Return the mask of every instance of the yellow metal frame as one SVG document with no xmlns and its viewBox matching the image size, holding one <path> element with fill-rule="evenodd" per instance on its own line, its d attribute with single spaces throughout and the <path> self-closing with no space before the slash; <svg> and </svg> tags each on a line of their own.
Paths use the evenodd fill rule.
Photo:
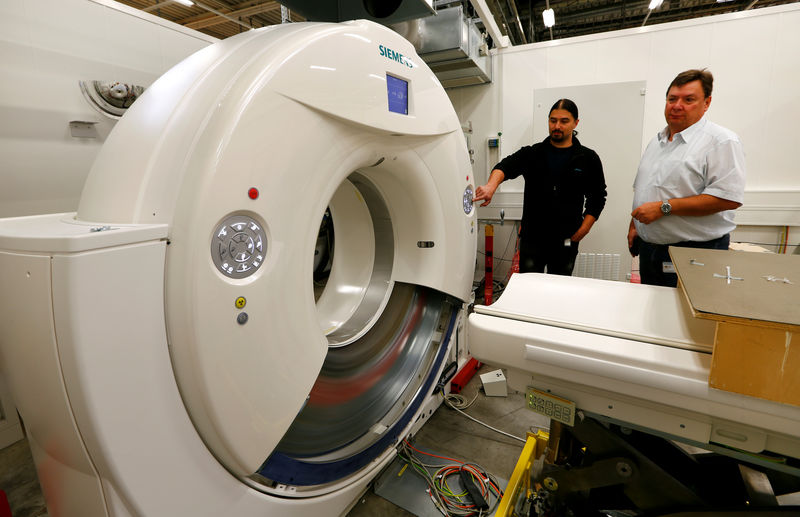
<svg viewBox="0 0 800 517">
<path fill-rule="evenodd" d="M 542 456 L 546 450 L 549 438 L 549 433 L 539 429 L 535 434 L 528 431 L 526 442 L 501 500 L 493 517 L 512 517 L 516 503 L 521 495 L 528 497 L 531 491 L 531 484 L 530 473 L 534 460 Z"/>
</svg>

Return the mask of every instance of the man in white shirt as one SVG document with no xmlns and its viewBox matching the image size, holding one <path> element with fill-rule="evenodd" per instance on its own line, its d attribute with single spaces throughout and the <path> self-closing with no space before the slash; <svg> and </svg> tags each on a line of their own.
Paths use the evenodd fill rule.
<svg viewBox="0 0 800 517">
<path fill-rule="evenodd" d="M 677 279 L 668 251 L 668 246 L 727 249 L 734 226 L 732 211 L 742 205 L 745 180 L 745 160 L 741 142 L 735 133 L 708 120 L 704 116 L 710 104 L 713 81 L 712 73 L 704 69 L 683 71 L 672 82 L 667 91 L 665 113 L 667 125 L 648 145 L 641 159 L 634 185 L 633 212 L 628 234 L 628 242 L 632 255 L 639 254 L 641 283 L 676 287 Z"/>
</svg>

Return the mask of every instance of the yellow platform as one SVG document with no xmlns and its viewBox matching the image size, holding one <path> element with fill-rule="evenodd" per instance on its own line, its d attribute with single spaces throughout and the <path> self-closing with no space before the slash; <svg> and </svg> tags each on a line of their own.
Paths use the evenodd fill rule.
<svg viewBox="0 0 800 517">
<path fill-rule="evenodd" d="M 533 462 L 544 454 L 549 438 L 550 433 L 540 430 L 535 433 L 528 432 L 526 442 L 502 498 L 494 515 L 496 517 L 514 517 L 513 512 L 517 502 L 522 497 L 527 498 L 531 492 L 531 478 L 530 473 Z"/>
</svg>

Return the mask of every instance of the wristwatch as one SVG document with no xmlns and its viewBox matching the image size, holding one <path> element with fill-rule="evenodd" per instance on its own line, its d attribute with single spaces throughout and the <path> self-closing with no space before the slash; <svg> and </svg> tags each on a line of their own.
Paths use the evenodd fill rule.
<svg viewBox="0 0 800 517">
<path fill-rule="evenodd" d="M 663 200 L 661 206 L 661 211 L 664 216 L 670 215 L 672 209 L 671 205 L 668 200 Z"/>
</svg>

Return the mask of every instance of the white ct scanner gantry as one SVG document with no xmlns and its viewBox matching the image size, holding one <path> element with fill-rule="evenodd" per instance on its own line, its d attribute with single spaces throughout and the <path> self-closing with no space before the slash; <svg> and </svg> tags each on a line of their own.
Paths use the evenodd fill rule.
<svg viewBox="0 0 800 517">
<path fill-rule="evenodd" d="M 394 446 L 408 434 L 441 373 L 463 305 L 470 295 L 476 249 L 471 169 L 461 126 L 441 85 L 410 44 L 390 30 L 370 22 L 289 24 L 245 33 L 196 52 L 155 82 L 119 122 L 100 152 L 86 182 L 77 212 L 0 220 L 0 352 L 6 375 L 25 425 L 50 513 L 59 517 L 339 515 L 360 495 L 374 475 L 394 457 Z M 322 220 L 332 223 L 335 249 L 324 289 L 314 285 L 314 254 Z"/>
</svg>

